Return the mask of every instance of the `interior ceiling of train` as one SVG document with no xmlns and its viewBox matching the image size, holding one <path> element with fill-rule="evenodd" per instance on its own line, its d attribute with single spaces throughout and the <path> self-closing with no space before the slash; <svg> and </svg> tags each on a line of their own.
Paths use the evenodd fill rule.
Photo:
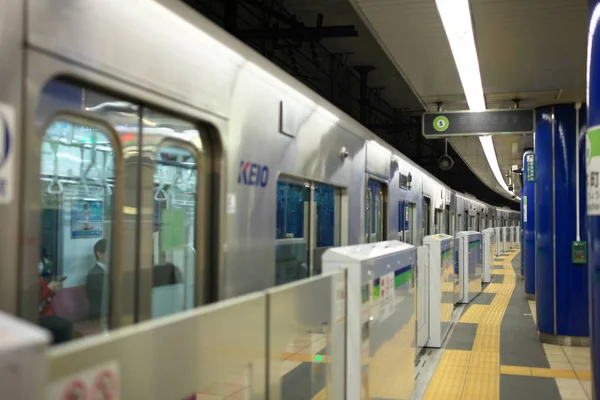
<svg viewBox="0 0 600 400">
<path fill-rule="evenodd" d="M 520 178 L 511 170 L 522 167 L 522 153 L 533 146 L 532 135 L 499 135 L 492 138 L 499 168 L 494 171 L 479 141 L 473 138 L 454 138 L 447 147 L 443 140 L 424 139 L 421 134 L 421 114 L 425 111 L 470 109 L 461 76 L 443 20 L 435 0 L 182 0 L 194 9 L 220 25 L 376 133 L 403 153 L 458 191 L 469 193 L 489 203 L 518 208 L 504 186 L 513 184 L 515 193 L 519 194 Z M 585 72 L 587 21 L 586 2 L 569 0 L 472 0 L 455 3 L 471 4 L 463 18 L 470 14 L 484 100 L 486 109 L 527 108 L 566 102 L 583 102 L 585 98 Z M 441 171 L 437 161 L 447 150 L 456 163 L 450 171 Z M 437 0 L 438 4 L 451 1 Z"/>
</svg>

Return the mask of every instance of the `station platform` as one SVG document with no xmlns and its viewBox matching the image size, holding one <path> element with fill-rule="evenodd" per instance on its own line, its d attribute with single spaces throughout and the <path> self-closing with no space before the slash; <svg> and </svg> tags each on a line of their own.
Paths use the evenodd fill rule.
<svg viewBox="0 0 600 400">
<path fill-rule="evenodd" d="M 419 361 L 416 370 L 415 390 L 411 399 L 438 400 L 467 400 L 502 399 L 511 400 L 541 398 L 545 400 L 562 399 L 578 400 L 591 399 L 590 349 L 543 344 L 539 340 L 536 327 L 536 302 L 526 300 L 523 280 L 520 275 L 520 249 L 505 252 L 496 258 L 492 267 L 493 279 L 471 303 L 455 310 L 454 325 L 441 349 L 437 350 L 427 349 Z"/>
</svg>

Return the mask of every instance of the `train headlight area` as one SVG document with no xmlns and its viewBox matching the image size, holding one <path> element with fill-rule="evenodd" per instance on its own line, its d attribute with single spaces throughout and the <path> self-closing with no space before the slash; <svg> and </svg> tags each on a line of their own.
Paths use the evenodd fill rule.
<svg viewBox="0 0 600 400">
<path fill-rule="evenodd" d="M 596 271 L 600 204 L 596 74 L 597 0 L 586 4 L 553 0 L 536 3 L 445 0 L 414 2 L 220 0 L 139 0 L 126 7 L 116 0 L 64 0 L 59 9 L 51 0 L 0 0 L 0 181 L 0 255 L 0 397 L 10 399 L 443 399 L 594 398 L 600 387 L 594 368 L 600 335 Z"/>
</svg>

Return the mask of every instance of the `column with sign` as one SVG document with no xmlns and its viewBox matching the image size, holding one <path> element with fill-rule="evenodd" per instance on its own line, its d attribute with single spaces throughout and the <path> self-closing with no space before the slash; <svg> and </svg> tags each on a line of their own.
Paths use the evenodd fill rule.
<svg viewBox="0 0 600 400">
<path fill-rule="evenodd" d="M 600 393 L 600 244 L 600 190 L 598 186 L 598 177 L 600 173 L 600 33 L 596 22 L 600 13 L 600 0 L 589 0 L 589 8 L 590 12 L 589 18 L 588 49 L 587 72 L 588 80 L 587 84 L 588 102 L 588 127 L 586 152 L 587 184 L 587 206 L 589 241 L 589 256 L 588 261 L 590 285 L 590 330 L 591 354 L 593 377 L 592 382 L 594 395 Z"/>
</svg>

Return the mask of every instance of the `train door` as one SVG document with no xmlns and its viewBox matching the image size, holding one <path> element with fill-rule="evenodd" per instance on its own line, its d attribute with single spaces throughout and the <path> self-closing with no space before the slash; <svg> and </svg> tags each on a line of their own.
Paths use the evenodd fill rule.
<svg viewBox="0 0 600 400">
<path fill-rule="evenodd" d="M 54 79 L 43 87 L 34 107 L 35 134 L 31 140 L 40 142 L 40 152 L 26 153 L 26 204 L 43 204 L 41 213 L 25 213 L 25 226 L 40 227 L 40 231 L 27 233 L 34 238 L 41 233 L 40 256 L 36 261 L 30 254 L 24 255 L 25 265 L 34 265 L 43 270 L 49 260 L 52 264 L 48 276 L 32 276 L 28 271 L 24 279 L 42 289 L 34 296 L 23 296 L 22 308 L 25 318 L 40 322 L 53 333 L 55 342 L 92 335 L 154 317 L 170 314 L 204 304 L 217 296 L 210 291 L 210 279 L 215 269 L 216 239 L 207 234 L 216 223 L 211 207 L 210 163 L 203 161 L 210 148 L 204 140 L 210 132 L 208 125 L 149 107 L 140 102 L 111 95 L 70 80 Z"/>
<path fill-rule="evenodd" d="M 415 242 L 414 235 L 415 229 L 414 229 L 416 217 L 416 204 L 404 201 L 399 201 L 398 228 L 398 234 L 399 240 L 409 244 L 414 244 Z"/>
<path fill-rule="evenodd" d="M 365 203 L 365 243 L 382 241 L 387 239 L 387 186 L 385 183 L 370 178 L 367 183 Z"/>
<path fill-rule="evenodd" d="M 419 244 L 423 243 L 422 239 L 426 236 L 431 235 L 431 200 L 428 196 L 424 196 L 422 206 L 422 217 L 421 236 Z"/>
<path fill-rule="evenodd" d="M 443 210 L 435 208 L 434 213 L 434 234 L 438 234 L 443 233 L 444 229 L 444 223 Z"/>
<path fill-rule="evenodd" d="M 341 206 L 342 190 L 329 185 L 291 178 L 281 177 L 277 184 L 276 237 L 276 284 L 278 285 L 320 274 L 322 270 L 321 263 L 321 256 L 328 248 L 341 245 Z"/>
<path fill-rule="evenodd" d="M 407 202 L 401 200 L 398 205 L 398 240 L 404 242 L 405 242 L 405 236 L 408 236 L 405 234 L 406 218 L 406 214 Z"/>
</svg>

